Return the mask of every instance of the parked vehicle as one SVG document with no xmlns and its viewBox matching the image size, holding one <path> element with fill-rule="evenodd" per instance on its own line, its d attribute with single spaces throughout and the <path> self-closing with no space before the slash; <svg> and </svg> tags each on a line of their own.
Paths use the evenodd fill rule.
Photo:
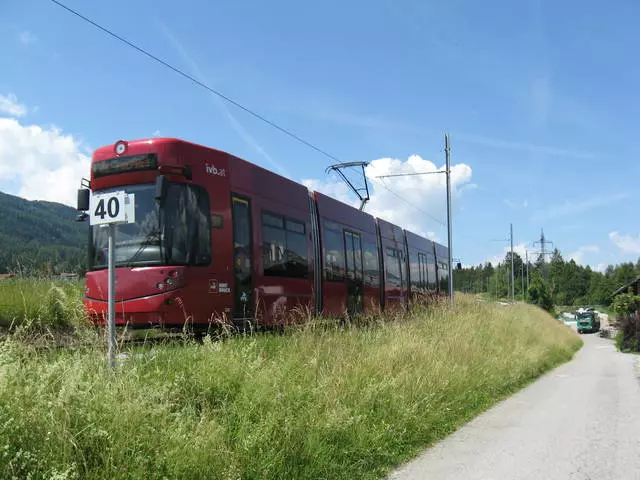
<svg viewBox="0 0 640 480">
<path fill-rule="evenodd" d="M 588 332 L 592 333 L 600 331 L 600 320 L 598 314 L 592 309 L 587 309 L 587 310 L 578 312 L 576 313 L 577 325 L 577 329 L 580 334 Z"/>
</svg>

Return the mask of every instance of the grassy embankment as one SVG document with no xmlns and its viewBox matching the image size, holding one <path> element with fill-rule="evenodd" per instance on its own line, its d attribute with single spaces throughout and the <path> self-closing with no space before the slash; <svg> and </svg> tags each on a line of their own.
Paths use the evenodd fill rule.
<svg viewBox="0 0 640 480">
<path fill-rule="evenodd" d="M 363 328 L 331 326 L 320 322 L 286 334 L 228 338 L 224 341 L 133 347 L 114 373 L 107 370 L 101 346 L 44 353 L 11 339 L 0 345 L 0 478 L 71 478 L 96 479 L 143 478 L 243 478 L 330 479 L 381 478 L 395 466 L 556 365 L 570 359 L 582 342 L 574 333 L 542 311 L 527 305 L 501 306 L 460 297 L 456 307 L 418 308 L 407 318 Z"/>
<path fill-rule="evenodd" d="M 0 281 L 0 327 L 36 327 L 40 329 L 72 330 L 83 324 L 84 314 L 82 307 L 83 282 L 77 281 L 53 281 L 48 279 L 17 278 Z"/>
</svg>

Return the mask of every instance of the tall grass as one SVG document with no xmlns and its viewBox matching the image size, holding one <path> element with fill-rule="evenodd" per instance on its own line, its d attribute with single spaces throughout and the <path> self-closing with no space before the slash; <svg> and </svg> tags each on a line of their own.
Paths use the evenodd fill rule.
<svg viewBox="0 0 640 480">
<path fill-rule="evenodd" d="M 380 478 L 398 464 L 554 366 L 571 358 L 581 343 L 577 335 L 539 309 L 528 305 L 499 306 L 461 298 L 456 308 L 417 309 L 409 318 L 363 328 L 315 324 L 285 335 L 261 335 L 182 345 L 164 345 L 129 349 L 114 373 L 106 368 L 103 350 L 38 353 L 10 339 L 0 346 L 0 478 L 72 478 L 95 479 L 144 478 L 232 479 L 239 478 L 333 479 Z"/>
<path fill-rule="evenodd" d="M 75 281 L 54 280 L 42 278 L 14 278 L 0 281 L 0 326 L 36 326 L 44 328 L 71 328 L 84 322 L 84 312 L 82 306 L 83 282 Z"/>
</svg>

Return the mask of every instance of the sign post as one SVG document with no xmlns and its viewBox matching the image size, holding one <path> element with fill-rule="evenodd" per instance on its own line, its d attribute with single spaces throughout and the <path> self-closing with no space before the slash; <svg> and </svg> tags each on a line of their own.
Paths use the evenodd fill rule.
<svg viewBox="0 0 640 480">
<path fill-rule="evenodd" d="M 108 229 L 108 311 L 107 316 L 108 338 L 108 361 L 110 368 L 115 368 L 116 364 L 115 360 L 116 344 L 115 315 L 116 275 L 115 266 L 115 240 L 117 224 L 122 223 L 135 223 L 135 194 L 128 194 L 124 191 L 112 191 L 114 192 L 93 194 L 90 199 L 90 225 L 97 225 Z"/>
<path fill-rule="evenodd" d="M 108 230 L 108 320 L 108 363 L 111 368 L 115 368 L 116 333 L 115 328 L 115 291 L 116 285 L 115 280 L 115 245 L 116 223 L 111 223 L 105 226 Z"/>
</svg>

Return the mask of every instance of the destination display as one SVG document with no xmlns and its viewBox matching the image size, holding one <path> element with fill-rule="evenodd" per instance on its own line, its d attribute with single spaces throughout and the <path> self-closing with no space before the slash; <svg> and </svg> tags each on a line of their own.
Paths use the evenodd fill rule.
<svg viewBox="0 0 640 480">
<path fill-rule="evenodd" d="M 158 163 L 156 154 L 145 154 L 141 155 L 124 156 L 96 162 L 92 164 L 92 169 L 93 177 L 97 178 L 116 174 L 133 172 L 147 170 L 153 170 L 157 169 Z"/>
</svg>

